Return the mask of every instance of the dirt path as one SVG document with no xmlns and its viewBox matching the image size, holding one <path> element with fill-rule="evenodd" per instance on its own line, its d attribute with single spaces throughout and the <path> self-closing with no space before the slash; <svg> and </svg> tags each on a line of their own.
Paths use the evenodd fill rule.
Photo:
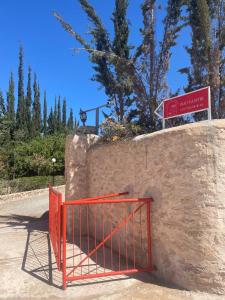
<svg viewBox="0 0 225 300">
<path fill-rule="evenodd" d="M 223 296 L 217 296 L 201 293 L 187 292 L 163 286 L 156 282 L 152 277 L 147 274 L 141 274 L 131 277 L 125 276 L 94 280 L 86 281 L 79 281 L 74 284 L 65 291 L 61 290 L 61 273 L 57 272 L 53 254 L 51 256 L 50 244 L 48 236 L 48 195 L 46 191 L 39 195 L 30 195 L 16 201 L 8 201 L 0 202 L 0 299 L 60 299 L 79 299 L 83 300 L 88 299 L 140 299 L 163 300 L 167 299 L 174 300 L 218 300 L 225 299 Z"/>
</svg>

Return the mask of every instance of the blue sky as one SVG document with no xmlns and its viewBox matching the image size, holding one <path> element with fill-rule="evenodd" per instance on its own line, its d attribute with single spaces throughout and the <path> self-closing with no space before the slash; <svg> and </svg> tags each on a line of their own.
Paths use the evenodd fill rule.
<svg viewBox="0 0 225 300">
<path fill-rule="evenodd" d="M 18 48 L 20 43 L 24 46 L 25 70 L 25 82 L 26 84 L 27 70 L 29 64 L 37 74 L 43 98 L 44 88 L 47 92 L 48 107 L 54 104 L 54 97 L 60 95 L 67 98 L 68 107 L 72 107 L 77 117 L 80 108 L 86 109 L 105 103 L 107 99 L 103 90 L 99 89 L 99 84 L 90 80 L 93 74 L 91 65 L 85 52 L 74 54 L 72 50 L 75 47 L 79 47 L 79 44 L 63 30 L 53 16 L 53 11 L 57 11 L 67 21 L 80 33 L 87 37 L 88 27 L 89 23 L 77 0 L 0 0 L 0 9 L 1 13 L 0 24 L 0 40 L 1 44 L 0 49 L 0 88 L 4 93 L 7 91 L 10 70 L 14 73 L 15 83 L 17 79 L 18 55 Z M 188 30 L 184 30 L 180 37 L 171 60 L 170 69 L 168 80 L 170 86 L 173 91 L 185 85 L 185 77 L 177 72 L 178 69 L 187 65 L 189 61 L 186 53 L 184 47 L 190 39 Z M 130 44 L 134 45 L 138 45 L 140 40 L 140 35 L 139 30 L 142 25 L 142 19 L 140 7 L 142 0 L 130 0 L 128 14 L 131 24 Z M 90 0 L 97 12 L 101 17 L 103 22 L 111 34 L 113 33 L 112 21 L 110 20 L 114 5 L 114 0 Z M 160 23 L 164 13 L 159 11 L 157 31 L 159 35 L 162 33 L 162 27 Z M 93 122 L 94 114 L 88 116 L 89 123 Z M 157 1 L 163 5 L 166 5 L 166 0 Z"/>
</svg>

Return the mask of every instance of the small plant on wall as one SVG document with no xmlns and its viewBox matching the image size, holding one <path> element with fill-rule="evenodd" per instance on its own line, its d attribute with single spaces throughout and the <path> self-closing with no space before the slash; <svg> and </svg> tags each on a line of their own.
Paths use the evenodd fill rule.
<svg viewBox="0 0 225 300">
<path fill-rule="evenodd" d="M 110 118 L 106 118 L 102 124 L 100 128 L 101 130 L 101 137 L 100 141 L 105 142 L 115 142 L 119 140 L 123 140 L 128 139 L 143 133 L 143 131 L 140 126 L 130 123 L 120 124 Z"/>
</svg>

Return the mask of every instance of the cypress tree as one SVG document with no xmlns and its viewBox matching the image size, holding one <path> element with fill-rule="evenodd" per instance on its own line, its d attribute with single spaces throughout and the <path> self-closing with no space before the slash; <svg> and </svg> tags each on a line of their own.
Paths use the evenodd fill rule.
<svg viewBox="0 0 225 300">
<path fill-rule="evenodd" d="M 10 130 L 11 132 L 11 123 L 7 117 L 5 103 L 2 91 L 0 91 L 0 149 L 1 159 L 2 166 L 7 164 L 8 155 L 10 147 L 9 143 L 11 139 Z M 3 167 L 4 168 L 1 168 L 1 175 L 5 174 L 2 171 L 8 169 Z"/>
<path fill-rule="evenodd" d="M 144 0 L 142 5 L 143 25 L 141 32 L 143 36 L 142 44 L 138 47 L 134 57 L 137 62 L 136 70 L 141 70 L 139 75 L 133 81 L 137 98 L 136 102 L 137 108 L 137 115 L 139 115 L 138 124 L 143 127 L 144 130 L 149 131 L 154 131 L 160 128 L 160 125 L 154 112 L 160 100 L 170 93 L 169 92 L 167 81 L 167 74 L 169 70 L 171 56 L 172 54 L 172 49 L 176 44 L 179 32 L 183 26 L 181 20 L 181 8 L 182 0 L 168 0 L 167 2 L 166 13 L 162 23 L 163 23 L 163 33 L 162 38 L 159 44 L 158 43 L 156 26 L 157 26 L 156 18 L 157 4 L 156 0 Z"/>
<path fill-rule="evenodd" d="M 59 95 L 58 100 L 57 115 L 57 129 L 60 133 L 61 129 L 62 126 L 61 125 L 62 122 L 61 117 L 61 99 Z"/>
<path fill-rule="evenodd" d="M 47 119 L 48 126 L 47 130 L 49 134 L 54 134 L 55 130 L 54 123 L 54 115 L 52 107 L 51 108 L 50 113 L 48 117 L 48 121 Z"/>
<path fill-rule="evenodd" d="M 55 96 L 54 111 L 53 115 L 54 127 L 54 132 L 56 132 L 58 128 L 58 117 L 57 104 L 57 100 Z"/>
<path fill-rule="evenodd" d="M 68 120 L 67 127 L 69 131 L 72 131 L 74 127 L 74 124 L 73 111 L 71 107 L 70 112 L 69 119 Z"/>
<path fill-rule="evenodd" d="M 141 30 L 143 37 L 141 45 L 134 50 L 132 56 L 129 52 L 128 37 L 129 32 L 128 23 L 126 16 L 127 6 L 127 0 L 116 0 L 113 17 L 115 36 L 113 42 L 109 38 L 109 33 L 104 27 L 89 0 L 79 0 L 82 7 L 92 24 L 92 29 L 90 32 L 94 42 L 89 44 L 89 41 L 84 39 L 80 34 L 73 30 L 72 26 L 64 21 L 61 16 L 55 13 L 55 16 L 65 30 L 75 38 L 89 54 L 90 59 L 94 66 L 95 74 L 93 79 L 99 82 L 105 89 L 106 94 L 114 103 L 114 111 L 119 122 L 131 121 L 133 117 L 143 129 L 147 131 L 153 131 L 159 129 L 159 123 L 154 113 L 159 101 L 169 92 L 166 77 L 169 69 L 169 65 L 172 52 L 171 49 L 175 46 L 179 30 L 183 27 L 181 16 L 181 6 L 184 0 L 167 0 L 166 14 L 163 20 L 163 38 L 156 44 L 157 38 L 156 22 L 155 13 L 157 4 L 155 0 L 143 0 L 142 10 L 143 12 L 143 27 Z M 136 105 L 131 105 L 135 102 Z"/>
<path fill-rule="evenodd" d="M 191 66 L 186 67 L 181 69 L 180 72 L 187 75 L 188 84 L 184 90 L 187 92 L 210 85 L 211 89 L 211 105 L 213 118 L 225 118 L 225 70 L 224 66 L 225 56 L 225 1 L 219 1 L 195 0 L 187 1 L 189 26 L 190 25 L 192 32 L 192 42 L 190 47 L 185 47 L 190 56 Z M 206 112 L 194 114 L 195 120 L 200 120 L 206 117 Z"/>
<path fill-rule="evenodd" d="M 37 85 L 36 73 L 34 76 L 34 82 L 33 86 L 34 94 L 33 111 L 33 119 L 34 135 L 38 135 L 41 131 L 41 113 L 40 96 L 40 89 L 38 83 Z"/>
<path fill-rule="evenodd" d="M 14 88 L 14 84 L 13 73 L 11 72 L 10 76 L 8 92 L 7 93 L 7 114 L 9 119 L 12 123 L 13 125 L 15 122 L 15 103 Z"/>
<path fill-rule="evenodd" d="M 1 90 L 0 91 L 0 117 L 4 116 L 6 112 L 4 100 L 3 94 Z"/>
<path fill-rule="evenodd" d="M 67 122 L 66 113 L 66 99 L 65 97 L 63 101 L 62 114 L 62 124 L 65 131 L 66 128 L 66 120 Z"/>
<path fill-rule="evenodd" d="M 79 120 L 78 122 L 76 118 L 75 117 L 74 124 L 74 128 L 75 132 L 78 130 L 79 126 Z"/>
<path fill-rule="evenodd" d="M 26 127 L 28 135 L 29 136 L 31 136 L 31 128 L 32 124 L 31 117 L 31 112 L 32 96 L 31 79 L 31 68 L 29 65 L 28 72 L 27 90 L 25 105 L 25 117 Z"/>
<path fill-rule="evenodd" d="M 112 49 L 114 53 L 122 59 L 128 60 L 130 57 L 130 48 L 128 43 L 129 33 L 129 29 L 127 17 L 128 0 L 115 0 L 115 9 L 113 13 L 113 18 L 115 37 L 114 37 Z M 118 120 L 121 124 L 124 120 L 125 112 L 128 110 L 132 103 L 129 99 L 132 92 L 131 86 L 129 82 L 129 77 L 127 73 L 126 75 L 125 68 L 120 64 L 116 64 L 115 67 L 116 89 L 115 88 L 116 93 L 116 97 L 114 97 L 115 103 L 115 109 Z"/>
<path fill-rule="evenodd" d="M 188 76 L 188 84 L 185 90 L 187 92 L 209 85 L 209 76 L 208 69 L 209 63 L 210 35 L 210 19 L 209 8 L 206 0 L 190 0 L 188 3 L 189 20 L 192 31 L 192 43 L 191 47 L 186 48 L 191 58 L 191 67 L 180 69 L 181 73 L 186 73 Z M 206 112 L 194 114 L 195 119 L 198 120 L 204 119 Z M 212 98 L 212 106 L 215 106 Z"/>
<path fill-rule="evenodd" d="M 44 93 L 44 101 L 43 116 L 43 133 L 46 134 L 47 132 L 47 103 L 46 94 L 46 90 Z"/>
<path fill-rule="evenodd" d="M 128 22 L 126 18 L 126 14 L 128 6 L 128 1 L 126 0 L 116 0 L 115 3 L 115 9 L 113 13 L 113 19 L 115 35 L 113 43 L 114 52 L 118 55 L 122 57 L 129 58 L 129 47 L 127 43 L 128 43 L 129 31 Z"/>
<path fill-rule="evenodd" d="M 24 68 L 23 63 L 23 50 L 22 46 L 20 46 L 19 53 L 19 58 L 18 77 L 18 101 L 16 117 L 16 124 L 18 129 L 25 129 L 23 128 L 24 122 L 24 76 L 23 72 Z"/>
<path fill-rule="evenodd" d="M 38 83 L 38 91 L 37 106 L 37 114 L 38 126 L 38 130 L 39 134 L 41 132 L 42 124 L 41 109 L 40 94 L 40 87 Z"/>
</svg>

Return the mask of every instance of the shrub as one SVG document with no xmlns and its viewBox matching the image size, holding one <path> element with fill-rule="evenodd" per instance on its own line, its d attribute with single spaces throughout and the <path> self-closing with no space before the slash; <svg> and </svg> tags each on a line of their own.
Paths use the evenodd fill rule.
<svg viewBox="0 0 225 300">
<path fill-rule="evenodd" d="M 115 142 L 119 140 L 122 140 L 131 138 L 138 135 L 142 134 L 143 132 L 140 126 L 137 125 L 132 123 L 126 124 L 121 124 L 116 122 L 109 118 L 108 118 L 102 123 L 101 128 L 101 136 L 102 134 L 101 140 L 104 142 Z"/>
<path fill-rule="evenodd" d="M 64 163 L 65 141 L 65 135 L 59 134 L 57 135 L 51 135 L 41 138 L 42 137 L 37 137 L 29 141 L 23 142 L 18 141 L 13 143 L 8 149 L 5 149 L 4 155 L 0 153 L 0 171 L 4 166 L 4 171 L 1 172 L 0 177 L 9 179 L 21 177 L 42 176 L 47 176 L 52 174 L 52 162 L 51 160 L 53 156 L 57 159 L 54 168 L 55 174 L 60 175 L 64 175 Z"/>
<path fill-rule="evenodd" d="M 10 193 L 14 193 L 39 189 L 45 188 L 49 186 L 47 185 L 52 182 L 52 176 L 36 176 L 32 177 L 23 177 L 8 181 L 0 181 L 0 193 L 1 195 Z M 55 185 L 61 185 L 65 184 L 65 180 L 64 176 L 55 176 Z"/>
</svg>

